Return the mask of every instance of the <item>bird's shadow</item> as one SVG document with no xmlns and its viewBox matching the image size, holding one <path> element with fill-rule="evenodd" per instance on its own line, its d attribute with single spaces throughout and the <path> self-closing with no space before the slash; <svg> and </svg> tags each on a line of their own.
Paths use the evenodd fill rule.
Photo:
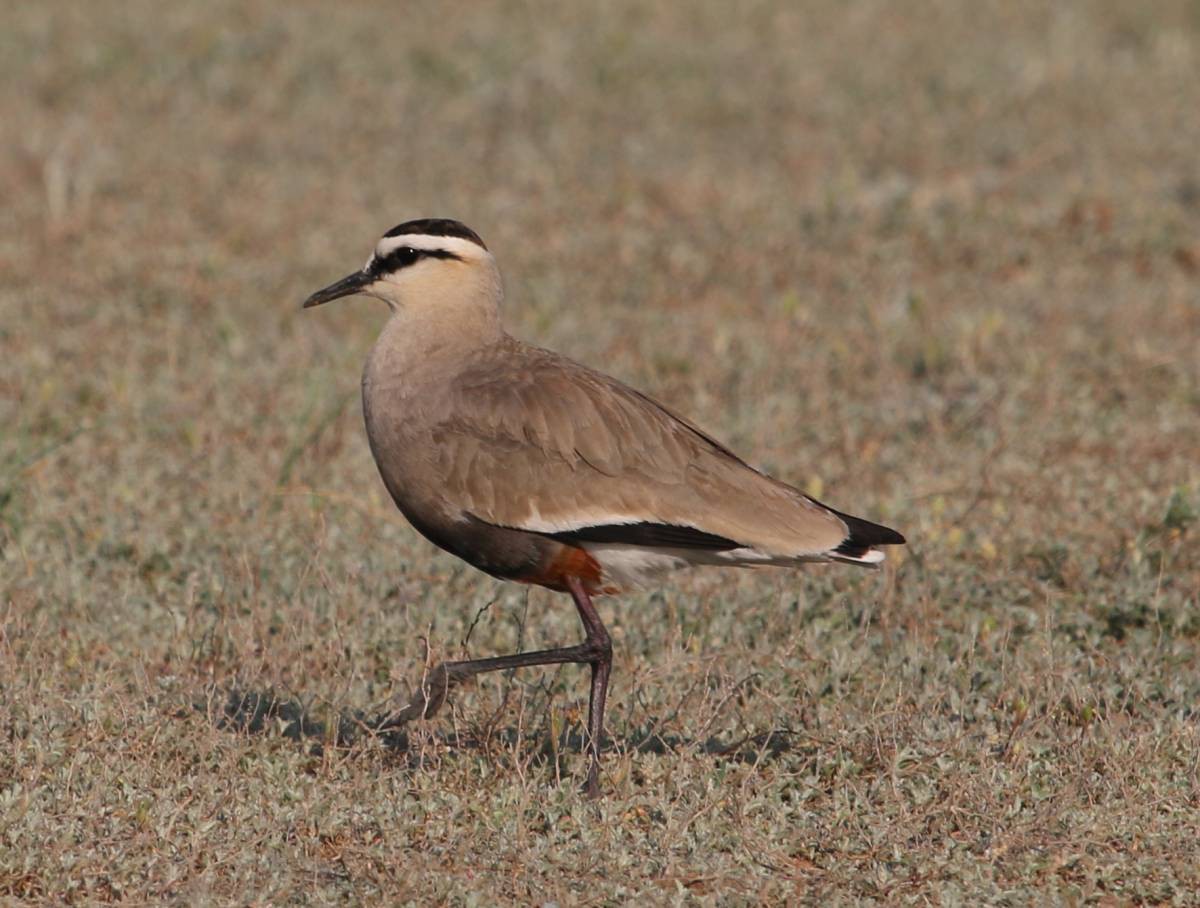
<svg viewBox="0 0 1200 908">
<path fill-rule="evenodd" d="M 279 734 L 285 738 L 309 746 L 310 753 L 318 755 L 330 747 L 347 752 L 372 740 L 394 755 L 420 760 L 418 750 L 405 727 L 389 726 L 394 710 L 373 715 L 361 710 L 341 711 L 328 720 L 315 716 L 310 706 L 295 696 L 282 696 L 271 689 L 257 690 L 232 687 L 214 691 L 215 696 L 194 703 L 196 709 L 206 713 L 217 728 L 234 733 L 253 735 Z M 632 728 L 620 739 L 608 734 L 609 745 L 619 751 L 661 755 L 691 749 L 700 753 L 736 762 L 760 763 L 776 759 L 796 748 L 794 731 L 778 728 L 728 741 L 712 735 L 701 741 L 659 731 L 657 722 L 649 722 L 641 728 Z M 463 733 L 460 729 L 450 736 L 431 729 L 432 736 L 446 751 L 481 749 L 487 739 L 513 744 L 520 736 L 516 729 L 499 728 L 481 734 Z M 584 752 L 587 745 L 582 730 L 566 728 L 560 732 L 555 746 L 543 736 L 542 749 L 547 757 L 562 749 Z"/>
<path fill-rule="evenodd" d="M 329 746 L 340 749 L 350 749 L 373 737 L 389 751 L 404 753 L 410 749 L 409 737 L 402 728 L 384 728 L 388 714 L 373 716 L 364 711 L 341 711 L 329 720 L 315 715 L 310 705 L 296 697 L 283 696 L 271 689 L 257 690 L 231 687 L 217 691 L 212 700 L 196 701 L 196 708 L 209 714 L 215 726 L 222 730 L 251 735 L 278 734 L 297 743 L 309 743 L 313 753 L 321 753 Z"/>
</svg>

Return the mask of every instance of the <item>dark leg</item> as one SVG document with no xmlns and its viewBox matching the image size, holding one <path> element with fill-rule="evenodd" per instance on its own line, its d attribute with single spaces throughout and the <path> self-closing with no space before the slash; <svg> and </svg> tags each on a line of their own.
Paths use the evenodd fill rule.
<svg viewBox="0 0 1200 908">
<path fill-rule="evenodd" d="M 588 723 L 589 746 L 591 757 L 585 791 L 589 798 L 599 797 L 599 770 L 600 754 L 603 732 L 603 722 L 612 658 L 611 640 L 583 585 L 577 580 L 571 580 L 570 589 L 586 633 L 585 646 L 591 650 L 590 662 L 592 671 Z"/>
<path fill-rule="evenodd" d="M 581 645 L 465 661 L 440 663 L 430 672 L 426 684 L 416 691 L 406 707 L 388 717 L 378 726 L 380 730 L 397 727 L 414 719 L 432 717 L 442 705 L 450 689 L 461 681 L 481 673 L 529 666 L 569 663 L 586 663 L 592 666 L 592 674 L 588 724 L 590 763 L 585 791 L 590 798 L 599 796 L 599 759 L 608 682 L 611 669 L 612 651 L 610 638 L 581 581 L 570 577 L 568 585 L 585 630 L 585 640 Z"/>
</svg>

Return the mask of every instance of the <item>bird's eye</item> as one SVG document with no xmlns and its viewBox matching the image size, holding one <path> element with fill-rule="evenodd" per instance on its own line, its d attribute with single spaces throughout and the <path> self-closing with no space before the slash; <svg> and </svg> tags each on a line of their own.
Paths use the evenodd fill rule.
<svg viewBox="0 0 1200 908">
<path fill-rule="evenodd" d="M 422 253 L 418 250 L 411 247 L 400 247 L 391 251 L 384 258 L 377 260 L 379 273 L 390 273 L 412 265 L 421 257 Z"/>
</svg>

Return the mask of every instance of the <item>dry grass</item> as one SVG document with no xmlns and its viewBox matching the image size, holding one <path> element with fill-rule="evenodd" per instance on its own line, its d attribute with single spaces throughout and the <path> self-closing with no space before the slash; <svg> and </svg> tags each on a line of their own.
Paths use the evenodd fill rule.
<svg viewBox="0 0 1200 908">
<path fill-rule="evenodd" d="M 1200 523 L 1200 14 L 1195 3 L 900 4 L 609 5 L 478 4 L 449 11 L 367 4 L 141 3 L 13 5 L 0 38 L 0 735 L 0 894 L 49 902 L 627 902 L 1191 903 L 1200 887 Z M 302 296 L 360 261 L 383 228 L 419 215 L 456 215 L 481 230 L 506 270 L 513 330 L 653 390 L 764 466 L 840 506 L 898 525 L 912 541 L 891 572 L 697 573 L 603 606 L 617 641 L 605 802 L 592 807 L 577 796 L 585 673 L 572 668 L 485 679 L 405 741 L 362 735 L 354 720 L 406 694 L 428 660 L 463 650 L 482 655 L 577 638 L 573 612 L 559 597 L 496 584 L 420 541 L 387 502 L 363 442 L 357 373 L 383 315 L 367 300 L 300 314 Z"/>
</svg>

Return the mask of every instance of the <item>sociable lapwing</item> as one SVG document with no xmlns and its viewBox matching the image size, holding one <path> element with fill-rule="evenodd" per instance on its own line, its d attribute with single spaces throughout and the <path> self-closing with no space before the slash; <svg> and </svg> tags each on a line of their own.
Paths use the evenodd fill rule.
<svg viewBox="0 0 1200 908">
<path fill-rule="evenodd" d="M 402 223 L 382 236 L 364 268 L 309 296 L 305 308 L 358 293 L 385 301 L 392 313 L 367 359 L 361 386 L 368 439 L 384 483 L 405 518 L 434 544 L 497 578 L 538 585 L 572 595 L 586 635 L 580 645 L 439 665 L 392 724 L 434 714 L 455 682 L 482 672 L 557 663 L 588 663 L 591 667 L 587 793 L 597 795 L 603 717 L 612 658 L 611 641 L 591 598 L 640 585 L 668 571 L 695 565 L 757 566 L 833 562 L 871 566 L 885 559 L 881 546 L 904 544 L 904 537 L 894 530 L 836 510 L 752 467 L 696 425 L 621 381 L 507 335 L 501 320 L 502 283 L 496 261 L 476 232 L 452 219 L 421 219 Z"/>
</svg>

